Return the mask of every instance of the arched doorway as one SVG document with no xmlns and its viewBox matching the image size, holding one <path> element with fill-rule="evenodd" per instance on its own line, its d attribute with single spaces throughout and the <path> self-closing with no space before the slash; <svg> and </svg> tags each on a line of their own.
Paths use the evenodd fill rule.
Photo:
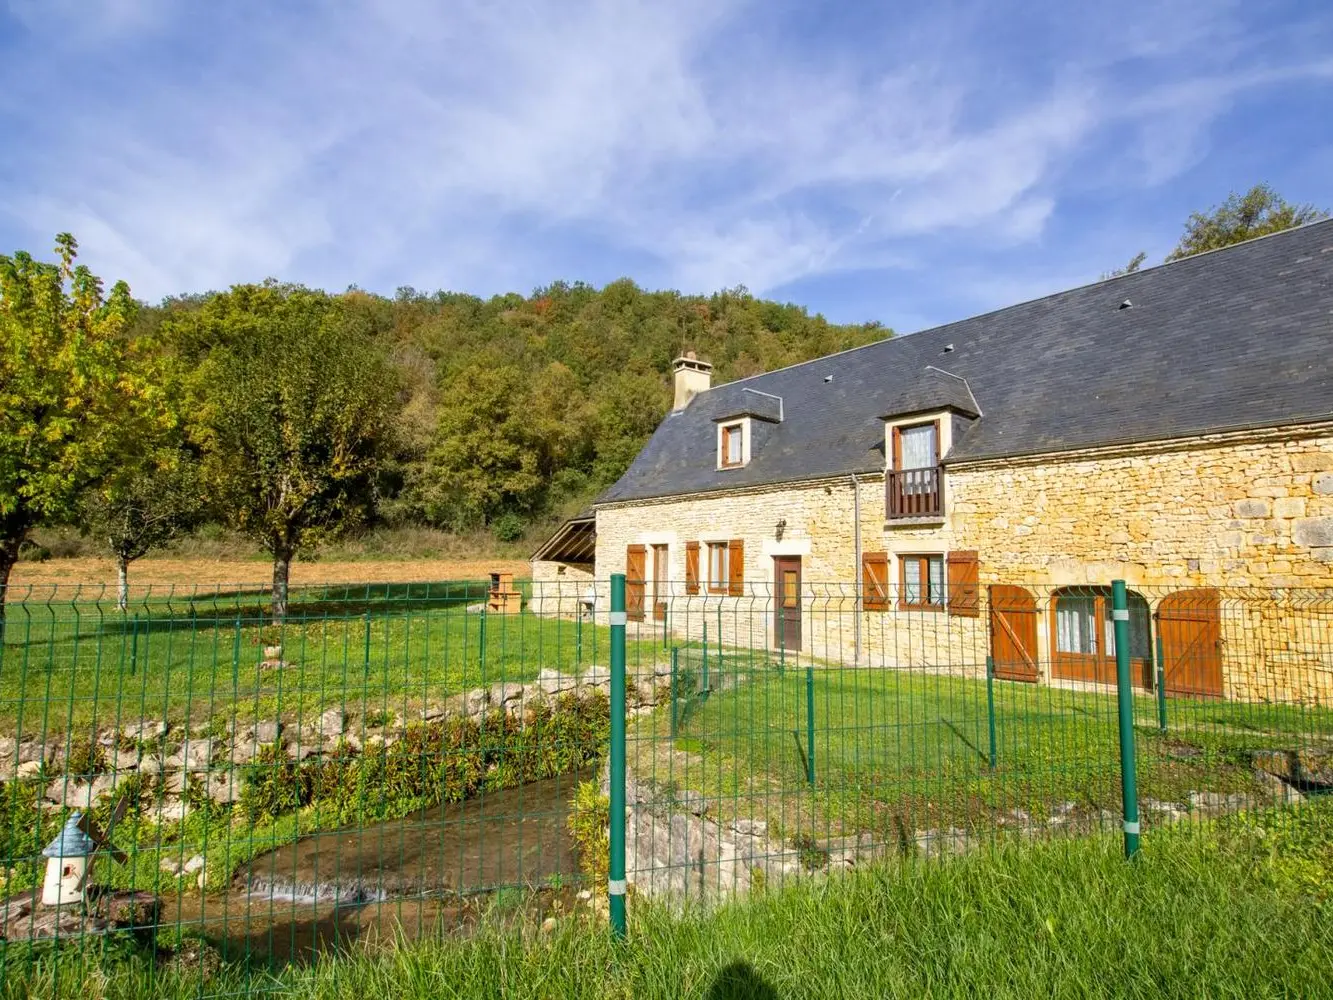
<svg viewBox="0 0 1333 1000">
<path fill-rule="evenodd" d="M 992 585 L 988 589 L 990 648 L 995 678 L 1035 683 L 1039 678 L 1037 651 L 1038 610 L 1035 598 L 1026 588 L 1010 585 Z"/>
<path fill-rule="evenodd" d="M 1052 677 L 1058 679 L 1116 685 L 1116 661 L 1110 587 L 1074 587 L 1056 590 L 1052 596 L 1051 623 Z M 1130 591 L 1128 595 L 1131 667 L 1131 680 L 1134 685 L 1146 689 L 1151 687 L 1151 636 L 1148 604 L 1140 594 Z"/>
<path fill-rule="evenodd" d="M 1164 688 L 1168 694 L 1204 697 L 1223 697 L 1224 689 L 1221 650 L 1221 600 L 1219 591 L 1209 588 L 1198 588 L 1173 592 L 1161 600 L 1157 615 L 1163 658 Z"/>
</svg>

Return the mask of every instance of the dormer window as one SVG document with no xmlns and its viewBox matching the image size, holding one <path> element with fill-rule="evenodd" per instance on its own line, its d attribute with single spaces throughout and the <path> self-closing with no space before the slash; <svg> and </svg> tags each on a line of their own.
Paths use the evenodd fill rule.
<svg viewBox="0 0 1333 1000">
<path fill-rule="evenodd" d="M 719 467 L 725 469 L 742 467 L 745 463 L 745 421 L 738 421 L 733 423 L 721 425 L 719 432 Z"/>
</svg>

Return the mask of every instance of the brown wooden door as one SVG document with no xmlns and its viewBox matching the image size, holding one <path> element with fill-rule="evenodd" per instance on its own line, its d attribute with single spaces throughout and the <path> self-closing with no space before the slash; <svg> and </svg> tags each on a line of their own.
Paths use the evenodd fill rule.
<svg viewBox="0 0 1333 1000">
<path fill-rule="evenodd" d="M 1117 668 L 1112 642 L 1111 594 L 1106 588 L 1073 588 L 1056 592 L 1051 603 L 1051 661 L 1053 678 L 1116 686 Z M 1141 596 L 1131 591 L 1129 595 L 1131 620 L 1131 685 L 1146 689 L 1151 687 L 1150 661 L 1147 654 L 1150 642 L 1147 605 Z M 1062 628 L 1061 615 L 1067 617 Z"/>
<path fill-rule="evenodd" d="M 775 647 L 793 651 L 800 651 L 802 647 L 802 606 L 801 561 L 799 556 L 774 556 L 775 601 L 777 606 L 774 643 Z"/>
<path fill-rule="evenodd" d="M 1157 614 L 1159 634 L 1162 642 L 1164 685 L 1167 694 L 1209 697 L 1222 697 L 1224 693 L 1221 648 L 1221 595 L 1216 589 L 1200 588 L 1179 591 L 1167 595 L 1160 603 Z"/>
<path fill-rule="evenodd" d="M 1037 651 L 1038 611 L 1035 597 L 1025 588 L 1006 585 L 993 585 L 988 588 L 990 646 L 995 677 L 1002 679 L 1035 683 L 1039 678 Z"/>
<path fill-rule="evenodd" d="M 632 620 L 642 621 L 644 617 L 645 603 L 645 575 L 646 553 L 645 547 L 641 545 L 632 545 L 627 547 L 626 567 L 626 605 L 627 617 Z"/>
<path fill-rule="evenodd" d="M 653 555 L 652 595 L 653 603 L 653 617 L 655 621 L 664 621 L 666 617 L 668 596 L 668 545 L 655 543 L 652 547 Z"/>
</svg>

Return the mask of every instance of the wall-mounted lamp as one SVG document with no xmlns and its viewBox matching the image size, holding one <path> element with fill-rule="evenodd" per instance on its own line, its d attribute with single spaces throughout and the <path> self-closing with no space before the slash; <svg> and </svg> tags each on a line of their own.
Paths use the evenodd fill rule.
<svg viewBox="0 0 1333 1000">
<path fill-rule="evenodd" d="M 787 525 L 786 519 L 782 518 L 775 524 L 775 537 L 777 541 L 781 541 Z"/>
</svg>

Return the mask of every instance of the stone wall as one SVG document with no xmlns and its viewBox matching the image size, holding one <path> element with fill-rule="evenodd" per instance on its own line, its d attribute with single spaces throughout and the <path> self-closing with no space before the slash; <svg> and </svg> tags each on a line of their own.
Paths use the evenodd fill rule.
<svg viewBox="0 0 1333 1000">
<path fill-rule="evenodd" d="M 974 675 L 982 671 L 989 644 L 984 592 L 987 584 L 1020 584 L 1032 590 L 1039 607 L 1038 658 L 1045 676 L 1051 655 L 1050 602 L 1054 588 L 1124 580 L 1155 608 L 1164 595 L 1188 588 L 1223 588 L 1223 655 L 1228 696 L 1260 700 L 1333 700 L 1333 484 L 1333 428 L 1325 426 L 1294 433 L 1217 436 L 1155 445 L 953 467 L 947 472 L 947 515 L 941 525 L 911 526 L 885 523 L 882 476 L 851 478 L 600 507 L 597 513 L 597 578 L 625 570 L 626 546 L 667 544 L 669 627 L 679 637 L 699 640 L 705 628 L 729 646 L 773 645 L 773 556 L 800 555 L 803 563 L 805 652 L 845 665 L 934 667 Z M 856 613 L 859 580 L 854 529 L 858 494 L 863 552 L 887 551 L 891 584 L 896 591 L 901 554 L 978 551 L 983 613 L 975 618 L 928 611 Z M 744 541 L 746 595 L 685 594 L 685 542 L 701 542 L 701 575 L 706 575 L 708 541 Z M 1272 588 L 1288 594 L 1284 607 Z"/>
<path fill-rule="evenodd" d="M 579 614 L 580 603 L 594 579 L 592 566 L 548 560 L 532 560 L 531 593 L 528 609 L 537 614 L 575 618 Z"/>
</svg>

